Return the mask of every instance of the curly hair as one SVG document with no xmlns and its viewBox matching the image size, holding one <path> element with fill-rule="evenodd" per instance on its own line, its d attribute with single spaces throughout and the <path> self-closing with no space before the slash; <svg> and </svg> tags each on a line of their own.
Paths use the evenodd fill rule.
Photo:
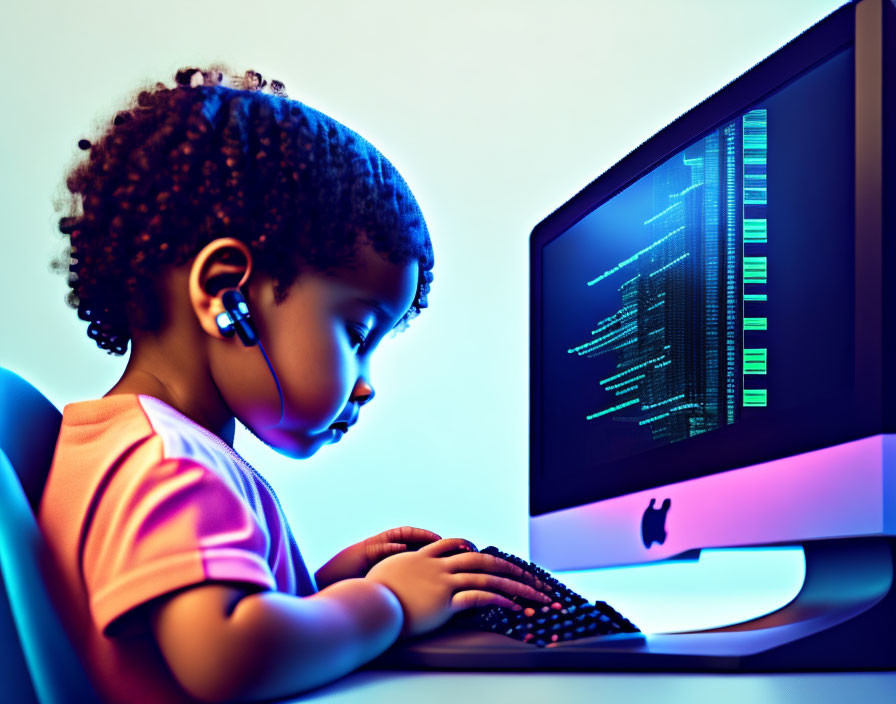
<svg viewBox="0 0 896 704">
<path fill-rule="evenodd" d="M 362 240 L 393 264 L 419 263 L 418 287 L 411 308 L 395 327 L 403 331 L 425 306 L 432 279 L 433 251 L 425 221 L 415 199 L 401 175 L 379 151 L 359 135 L 333 119 L 286 96 L 285 85 L 272 80 L 273 93 L 250 87 L 248 80 L 251 71 L 239 76 L 223 64 L 204 69 L 186 68 L 177 71 L 173 89 L 160 82 L 137 90 L 127 109 L 118 111 L 103 134 L 95 140 L 80 139 L 78 146 L 90 155 L 70 169 L 65 179 L 67 209 L 57 229 L 68 238 L 64 253 L 50 263 L 53 270 L 69 274 L 66 301 L 88 325 L 87 335 L 110 354 L 123 355 L 134 330 L 156 331 L 163 325 L 163 309 L 154 285 L 164 269 L 186 263 L 216 237 L 232 236 L 246 243 L 257 268 L 273 278 L 276 304 L 282 303 L 296 279 L 305 269 L 333 276 L 338 269 L 354 264 Z"/>
</svg>

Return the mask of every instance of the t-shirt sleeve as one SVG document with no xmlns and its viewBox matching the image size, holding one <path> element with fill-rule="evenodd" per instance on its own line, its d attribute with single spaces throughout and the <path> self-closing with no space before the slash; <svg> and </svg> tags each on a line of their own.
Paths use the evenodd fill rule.
<svg viewBox="0 0 896 704">
<path fill-rule="evenodd" d="M 102 633 L 110 635 L 108 628 L 116 619 L 148 601 L 178 589 L 206 581 L 236 581 L 271 589 L 277 586 L 266 557 L 270 541 L 266 528 L 235 488 L 217 473 L 193 460 L 181 459 L 162 459 L 147 467 L 121 466 L 94 500 L 95 512 L 87 528 L 81 564 L 93 620 Z"/>
</svg>

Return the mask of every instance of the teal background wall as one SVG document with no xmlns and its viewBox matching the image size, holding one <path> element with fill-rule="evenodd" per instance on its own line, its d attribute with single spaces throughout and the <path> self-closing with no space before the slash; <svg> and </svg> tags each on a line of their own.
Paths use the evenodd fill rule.
<svg viewBox="0 0 896 704">
<path fill-rule="evenodd" d="M 61 248 L 53 205 L 66 170 L 80 154 L 76 141 L 95 134 L 140 83 L 159 80 L 171 84 L 177 68 L 220 60 L 284 81 L 290 96 L 325 112 L 366 136 L 393 161 L 415 191 L 430 227 L 436 256 L 430 306 L 404 333 L 383 342 L 371 368 L 378 395 L 347 438 L 306 461 L 286 460 L 238 428 L 235 446 L 274 484 L 312 571 L 347 544 L 389 527 L 409 524 L 527 554 L 528 325 L 528 235 L 537 222 L 653 133 L 842 4 L 834 0 L 755 0 L 747 2 L 636 0 L 526 0 L 255 2 L 130 3 L 89 0 L 73 4 L 56 0 L 9 7 L 0 26 L 0 52 L 6 83 L 0 95 L 0 301 L 0 363 L 34 381 L 57 406 L 101 395 L 118 380 L 127 359 L 107 356 L 86 337 L 86 325 L 64 304 L 65 278 L 50 272 L 47 263 Z M 801 551 L 773 550 L 735 556 L 717 551 L 696 563 L 628 568 L 565 577 L 589 596 L 610 601 L 648 631 L 713 625 L 786 600 L 798 589 L 802 566 Z"/>
</svg>

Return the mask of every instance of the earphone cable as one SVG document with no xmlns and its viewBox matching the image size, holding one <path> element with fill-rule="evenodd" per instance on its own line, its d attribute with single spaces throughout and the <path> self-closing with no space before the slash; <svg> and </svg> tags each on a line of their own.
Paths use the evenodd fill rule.
<svg viewBox="0 0 896 704">
<path fill-rule="evenodd" d="M 260 339 L 258 339 L 257 342 L 259 347 L 270 370 L 276 384 L 280 400 L 280 406 L 281 412 L 280 419 L 277 424 L 278 426 L 282 423 L 284 414 L 284 400 L 281 387 L 277 376 L 271 364 Z"/>
</svg>

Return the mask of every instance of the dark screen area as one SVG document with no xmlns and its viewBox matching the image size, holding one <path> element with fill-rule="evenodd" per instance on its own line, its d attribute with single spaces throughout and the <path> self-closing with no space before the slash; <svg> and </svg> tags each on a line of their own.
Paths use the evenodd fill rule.
<svg viewBox="0 0 896 704">
<path fill-rule="evenodd" d="M 794 439 L 790 452 L 827 444 L 826 427 L 850 406 L 854 371 L 854 201 L 853 50 L 840 52 L 665 159 L 544 246 L 541 255 L 541 347 L 540 470 L 536 479 L 537 505 L 545 512 L 769 459 L 782 452 L 781 429 Z"/>
</svg>

